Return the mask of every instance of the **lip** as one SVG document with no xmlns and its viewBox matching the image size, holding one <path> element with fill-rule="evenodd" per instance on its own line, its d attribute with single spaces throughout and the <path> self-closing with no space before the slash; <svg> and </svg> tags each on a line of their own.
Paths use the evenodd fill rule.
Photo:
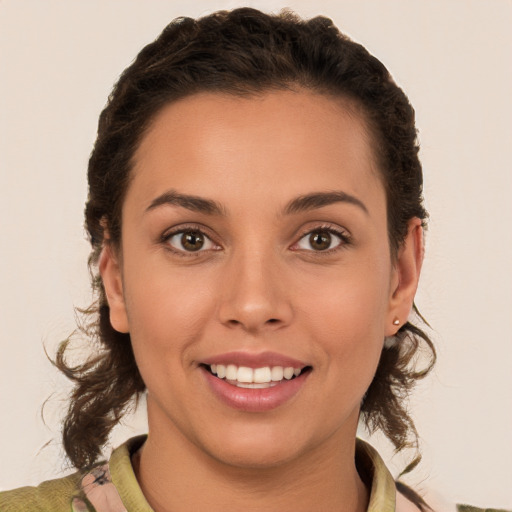
<svg viewBox="0 0 512 512">
<path fill-rule="evenodd" d="M 206 381 L 208 386 L 213 393 L 219 400 L 230 408 L 246 412 L 256 413 L 260 413 L 273 410 L 284 405 L 290 401 L 300 392 L 311 372 L 310 368 L 298 376 L 290 380 L 284 379 L 270 388 L 241 388 L 215 376 L 204 366 L 200 366 L 199 369 Z"/>
<path fill-rule="evenodd" d="M 278 366 L 300 368 L 301 369 L 309 365 L 308 364 L 296 359 L 277 353 L 268 351 L 259 353 L 251 353 L 237 351 L 213 356 L 201 361 L 201 364 L 207 365 L 218 364 L 233 364 L 237 366 L 243 366 L 251 368 L 258 368 L 268 366 Z"/>
</svg>

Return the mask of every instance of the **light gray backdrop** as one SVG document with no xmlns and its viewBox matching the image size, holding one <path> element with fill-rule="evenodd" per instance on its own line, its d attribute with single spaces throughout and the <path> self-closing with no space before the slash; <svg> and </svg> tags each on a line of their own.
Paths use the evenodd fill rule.
<svg viewBox="0 0 512 512">
<path fill-rule="evenodd" d="M 440 493 L 450 500 L 462 500 L 485 506 L 512 507 L 512 442 L 511 438 L 512 416 L 512 234 L 511 179 L 512 4 L 511 0 L 333 0 L 301 1 L 261 0 L 244 4 L 273 11 L 288 5 L 307 17 L 321 13 L 332 17 L 340 28 L 380 58 L 407 92 L 417 111 L 425 173 L 427 206 L 432 214 L 424 270 L 417 303 L 433 327 L 440 358 L 435 375 L 416 392 L 412 407 L 423 442 L 424 462 L 410 480 L 420 488 Z M 58 441 L 60 413 L 67 386 L 44 357 L 43 341 L 50 354 L 75 325 L 73 307 L 89 303 L 88 276 L 85 263 L 88 252 L 82 228 L 83 203 L 86 197 L 85 168 L 95 135 L 97 118 L 114 81 L 143 45 L 156 37 L 165 24 L 178 15 L 197 16 L 218 9 L 244 5 L 237 1 L 0 0 L 0 472 L 0 488 L 4 489 L 58 476 L 65 467 Z M 143 416 L 138 414 L 114 434 L 113 444 L 145 428 Z M 54 392 L 46 408 L 46 426 L 40 418 L 40 405 Z M 381 438 L 373 440 L 389 459 L 391 450 Z M 395 472 L 404 461 L 397 457 L 390 462 Z"/>
</svg>

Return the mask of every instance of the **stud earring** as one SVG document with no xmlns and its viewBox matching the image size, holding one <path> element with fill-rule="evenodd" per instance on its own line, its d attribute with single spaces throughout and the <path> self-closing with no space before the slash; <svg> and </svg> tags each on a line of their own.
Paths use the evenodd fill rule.
<svg viewBox="0 0 512 512">
<path fill-rule="evenodd" d="M 400 325 L 400 321 L 396 316 L 393 321 L 393 325 L 398 326 L 396 325 Z"/>
</svg>

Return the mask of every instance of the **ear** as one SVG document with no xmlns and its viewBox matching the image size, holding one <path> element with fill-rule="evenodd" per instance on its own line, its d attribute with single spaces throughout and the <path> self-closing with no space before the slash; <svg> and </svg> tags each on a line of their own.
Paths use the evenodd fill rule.
<svg viewBox="0 0 512 512">
<path fill-rule="evenodd" d="M 401 326 L 406 323 L 412 307 L 419 280 L 424 254 L 423 232 L 421 220 L 415 217 L 408 222 L 408 232 L 403 243 L 398 252 L 392 275 L 388 316 L 386 328 L 386 336 L 394 336 Z"/>
<path fill-rule="evenodd" d="M 99 260 L 99 270 L 103 283 L 110 311 L 110 321 L 113 328 L 117 331 L 123 333 L 128 333 L 129 329 L 124 296 L 121 270 L 118 258 L 114 253 L 110 244 L 106 243 L 103 247 Z"/>
</svg>

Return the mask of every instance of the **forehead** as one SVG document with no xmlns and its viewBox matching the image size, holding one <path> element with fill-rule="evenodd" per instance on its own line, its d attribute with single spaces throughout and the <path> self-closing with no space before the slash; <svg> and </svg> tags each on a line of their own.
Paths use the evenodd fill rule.
<svg viewBox="0 0 512 512">
<path fill-rule="evenodd" d="M 133 178 L 128 194 L 144 195 L 147 201 L 168 189 L 177 189 L 185 193 L 211 196 L 213 192 L 220 201 L 233 201 L 241 195 L 248 202 L 252 197 L 257 202 L 270 194 L 277 200 L 286 201 L 289 196 L 303 194 L 315 190 L 343 189 L 353 195 L 366 195 L 371 191 L 383 194 L 380 178 L 373 156 L 371 139 L 360 109 L 349 101 L 307 91 L 274 91 L 247 97 L 213 93 L 202 93 L 187 97 L 162 108 L 143 137 L 134 157 Z"/>
</svg>

